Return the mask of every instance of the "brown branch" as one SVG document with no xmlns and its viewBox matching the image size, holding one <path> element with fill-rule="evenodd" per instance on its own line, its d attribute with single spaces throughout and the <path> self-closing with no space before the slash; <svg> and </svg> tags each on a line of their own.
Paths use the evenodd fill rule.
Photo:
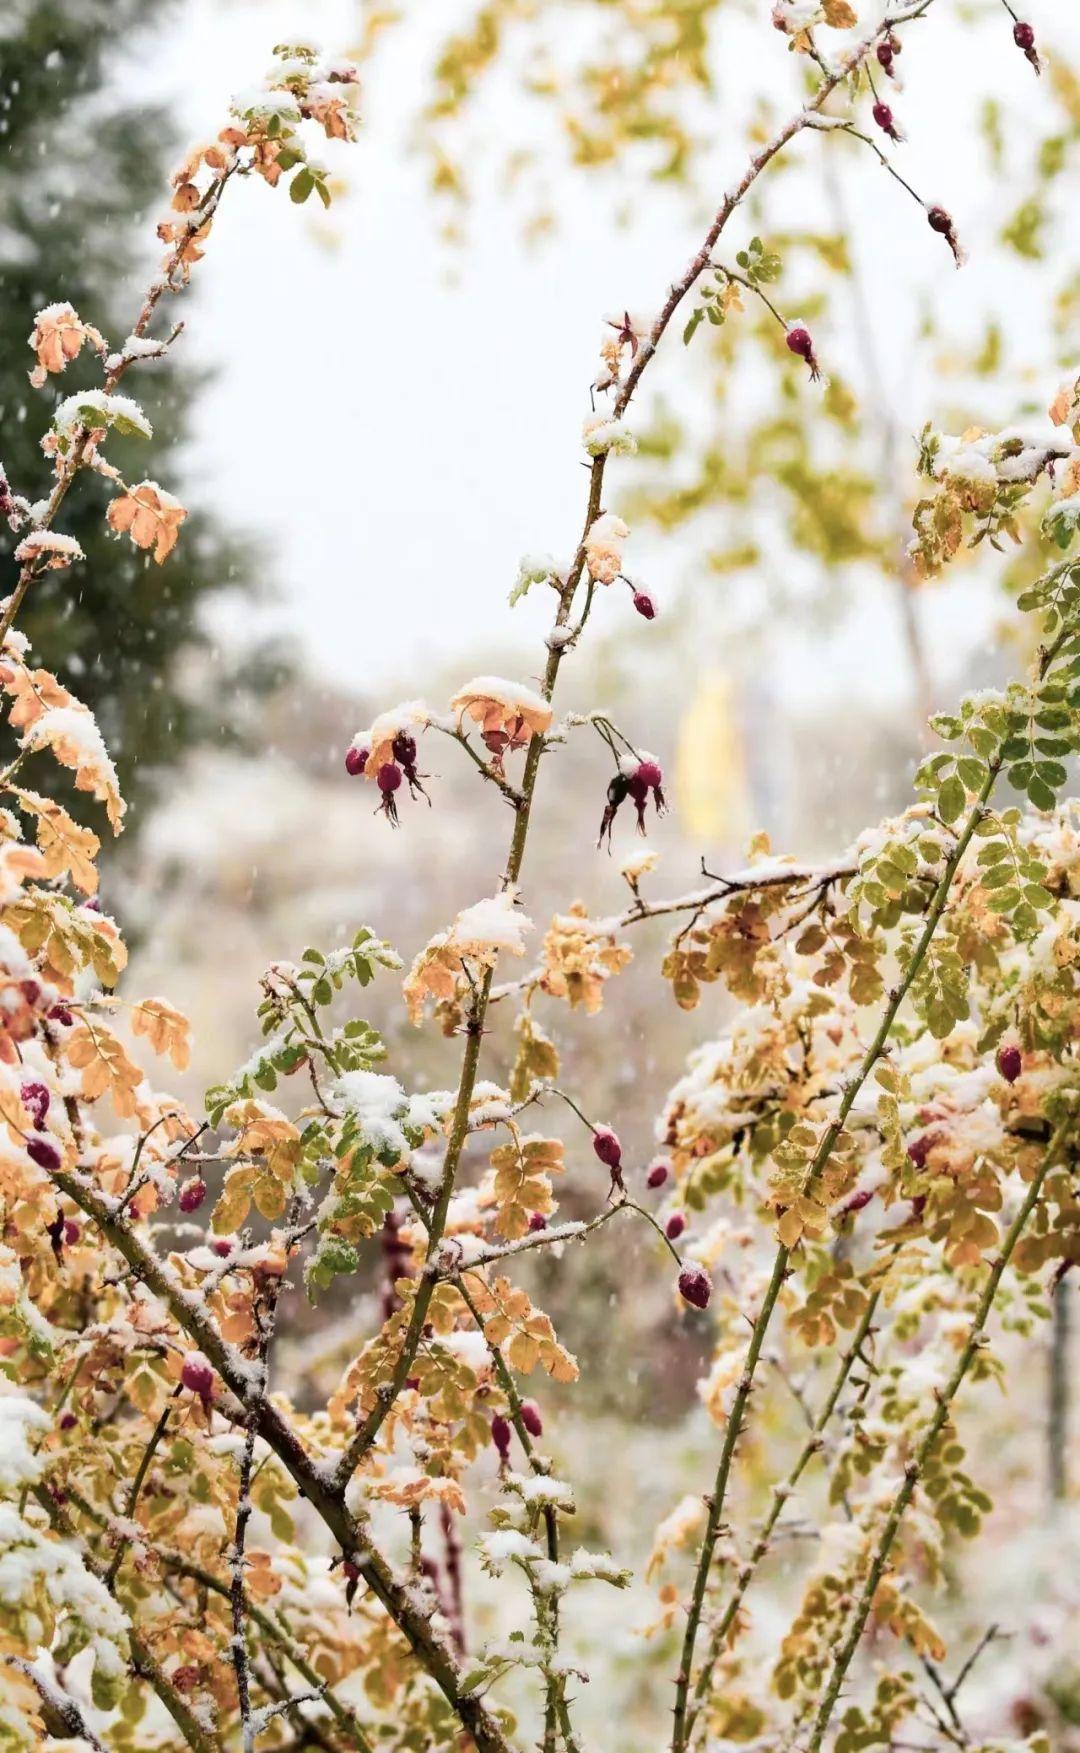
<svg viewBox="0 0 1080 1753">
<path fill-rule="evenodd" d="M 245 1361 L 222 1338 L 200 1297 L 187 1291 L 129 1222 L 117 1219 L 112 1204 L 87 1178 L 61 1169 L 54 1174 L 55 1184 L 83 1210 L 127 1262 L 134 1276 L 149 1287 L 208 1358 L 232 1394 L 246 1407 L 259 1437 L 273 1450 L 346 1555 L 352 1557 L 369 1588 L 402 1632 L 419 1662 L 438 1686 L 476 1743 L 480 1753 L 508 1753 L 508 1743 L 493 1715 L 476 1698 L 461 1693 L 460 1676 L 452 1654 L 435 1635 L 428 1620 L 345 1505 L 343 1489 L 336 1484 L 330 1470 L 309 1455 L 291 1425 L 263 1390 L 253 1391 Z"/>
<path fill-rule="evenodd" d="M 195 1753 L 220 1753 L 219 1740 L 204 1730 L 186 1702 L 141 1639 L 134 1627 L 129 1625 L 128 1636 L 132 1670 L 136 1676 L 146 1679 Z M 106 1587 L 106 1573 L 86 1547 L 70 1519 L 42 1485 L 33 1489 L 33 1495 L 44 1510 L 53 1528 L 74 1545 L 86 1570 Z"/>
</svg>

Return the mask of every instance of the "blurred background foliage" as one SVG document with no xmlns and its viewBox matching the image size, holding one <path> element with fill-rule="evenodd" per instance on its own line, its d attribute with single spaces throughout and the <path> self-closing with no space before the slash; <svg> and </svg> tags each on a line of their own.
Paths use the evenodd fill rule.
<svg viewBox="0 0 1080 1753">
<path fill-rule="evenodd" d="M 174 121 L 162 106 L 118 101 L 110 82 L 120 55 L 138 54 L 147 33 L 162 30 L 170 10 L 168 0 L 15 0 L 0 26 L 0 315 L 8 341 L 0 355 L 0 418 L 4 463 L 14 490 L 34 499 L 48 490 L 47 464 L 39 452 L 43 410 L 27 385 L 28 350 L 20 345 L 38 307 L 66 299 L 117 346 L 129 329 L 153 258 L 149 216 L 158 209 L 178 143 Z M 182 543 L 161 573 L 129 543 L 114 539 L 103 523 L 104 487 L 85 475 L 65 508 L 64 528 L 78 539 L 88 559 L 75 578 L 51 574 L 36 589 L 21 622 L 36 649 L 95 710 L 133 810 L 128 818 L 136 834 L 165 769 L 176 764 L 196 742 L 230 736 L 237 727 L 221 714 L 217 691 L 265 682 L 266 652 L 237 675 L 208 642 L 200 610 L 221 591 L 252 592 L 262 567 L 254 544 L 194 508 Z M 159 473 L 176 467 L 201 379 L 184 361 L 182 347 L 143 373 L 139 391 L 154 427 L 154 453 Z M 68 370 L 55 399 L 94 381 L 94 362 L 84 359 Z M 115 458 L 122 470 L 142 468 L 137 441 L 118 441 Z M 0 554 L 8 555 L 16 538 L 0 530 Z M 69 800 L 88 820 L 85 798 Z"/>
</svg>

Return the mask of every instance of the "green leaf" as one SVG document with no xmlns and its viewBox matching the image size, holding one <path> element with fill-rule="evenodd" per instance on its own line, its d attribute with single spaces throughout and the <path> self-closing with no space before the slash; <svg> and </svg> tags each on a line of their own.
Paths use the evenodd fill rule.
<svg viewBox="0 0 1080 1753">
<path fill-rule="evenodd" d="M 960 779 L 954 775 L 945 781 L 939 792 L 937 802 L 937 812 L 945 823 L 950 824 L 957 820 L 964 810 L 966 802 L 966 793 L 964 785 Z"/>
</svg>

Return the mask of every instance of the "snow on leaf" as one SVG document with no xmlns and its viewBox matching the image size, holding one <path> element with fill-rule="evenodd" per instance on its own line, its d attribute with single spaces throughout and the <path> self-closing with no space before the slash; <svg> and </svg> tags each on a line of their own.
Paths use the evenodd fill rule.
<svg viewBox="0 0 1080 1753">
<path fill-rule="evenodd" d="M 23 538 L 16 548 L 14 558 L 21 565 L 37 565 L 40 571 L 59 570 L 64 569 L 74 562 L 83 560 L 85 555 L 78 541 L 69 535 L 49 530 L 34 530 Z"/>
<path fill-rule="evenodd" d="M 90 793 L 104 804 L 114 833 L 119 833 L 126 807 L 120 795 L 118 779 L 95 719 L 87 707 L 74 703 L 66 706 L 51 707 L 40 714 L 22 740 L 22 747 L 29 752 L 48 747 L 61 764 L 74 770 L 76 788 Z"/>
<path fill-rule="evenodd" d="M 107 522 L 116 533 L 128 533 L 136 546 L 144 550 L 153 550 L 153 557 L 158 564 L 162 564 L 176 544 L 180 525 L 187 516 L 187 511 L 176 498 L 148 479 L 112 501 L 107 512 Z"/>
<path fill-rule="evenodd" d="M 106 345 L 98 330 L 84 323 L 70 304 L 65 302 L 50 305 L 38 311 L 29 341 L 37 356 L 38 366 L 29 374 L 31 383 L 36 389 L 43 386 L 49 373 L 59 373 L 78 356 L 84 344 L 89 343 L 102 355 Z"/>
</svg>

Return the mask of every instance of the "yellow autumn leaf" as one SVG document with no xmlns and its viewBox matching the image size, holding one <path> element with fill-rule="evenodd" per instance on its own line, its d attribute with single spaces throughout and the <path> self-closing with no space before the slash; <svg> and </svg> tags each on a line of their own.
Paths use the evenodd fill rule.
<svg viewBox="0 0 1080 1753">
<path fill-rule="evenodd" d="M 143 1074 L 129 1057 L 120 1041 L 99 1022 L 78 1024 L 67 1043 L 67 1057 L 72 1066 L 81 1072 L 81 1095 L 92 1102 L 108 1092 L 119 1117 L 132 1118 L 137 1110 L 133 1092 L 143 1080 Z"/>
<path fill-rule="evenodd" d="M 237 1137 L 228 1145 L 226 1153 L 231 1156 L 261 1156 L 265 1158 L 268 1169 L 282 1181 L 290 1181 L 301 1152 L 301 1141 L 298 1129 L 280 1110 L 256 1098 L 235 1102 L 224 1113 L 224 1121 L 237 1129 Z"/>
<path fill-rule="evenodd" d="M 162 998 L 147 998 L 137 1005 L 132 1014 L 132 1029 L 135 1036 L 144 1036 L 157 1054 L 168 1054 L 174 1066 L 179 1070 L 186 1069 L 190 1061 L 190 1023 L 182 1013 Z"/>
<path fill-rule="evenodd" d="M 68 875 L 74 885 L 88 895 L 96 894 L 98 887 L 98 873 L 94 862 L 100 849 L 100 840 L 93 831 L 78 824 L 58 802 L 30 791 L 15 790 L 15 796 L 24 812 L 34 817 L 37 842 L 44 861 L 44 874 L 51 879 Z"/>
</svg>

